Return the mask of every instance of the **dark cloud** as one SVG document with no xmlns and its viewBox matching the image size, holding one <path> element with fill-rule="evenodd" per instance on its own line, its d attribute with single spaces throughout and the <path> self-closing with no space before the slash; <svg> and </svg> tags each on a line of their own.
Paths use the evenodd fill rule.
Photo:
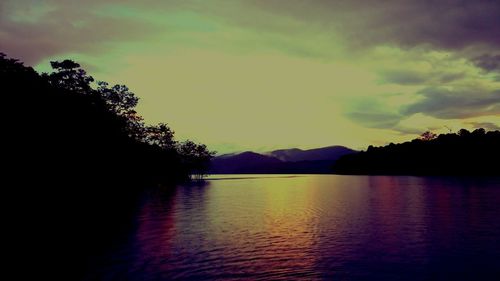
<svg viewBox="0 0 500 281">
<path fill-rule="evenodd" d="M 443 83 L 447 83 L 464 78 L 465 77 L 465 73 L 463 72 L 458 72 L 456 73 L 442 73 L 439 75 L 438 76 L 438 82 Z"/>
<path fill-rule="evenodd" d="M 105 51 L 111 47 L 108 43 L 139 40 L 158 31 L 158 27 L 146 22 L 128 18 L 118 18 L 110 16 L 97 15 L 89 10 L 82 4 L 73 6 L 60 4 L 56 1 L 52 2 L 51 9 L 31 20 L 27 18 L 17 19 L 13 11 L 27 9 L 26 7 L 16 7 L 23 2 L 7 2 L 0 4 L 0 49 L 12 57 L 20 58 L 29 65 L 33 65 L 45 58 L 59 54 L 70 53 L 88 53 Z"/>
<path fill-rule="evenodd" d="M 487 130 L 500 130 L 500 126 L 497 124 L 496 124 L 489 122 L 469 122 L 467 123 L 473 126 L 473 128 L 483 128 Z"/>
<path fill-rule="evenodd" d="M 82 1 L 70 1 L 54 0 L 50 1 L 6 0 L 0 3 L 0 48 L 11 55 L 19 57 L 32 64 L 45 57 L 61 53 L 102 51 L 110 46 L 105 43 L 139 40 L 166 28 L 156 26 L 145 19 L 140 20 L 129 17 L 115 17 L 95 13 L 105 6 L 112 12 L 114 7 L 128 7 L 139 13 L 150 11 L 164 11 L 179 9 L 209 16 L 213 19 L 240 27 L 254 28 L 262 32 L 269 32 L 277 36 L 294 36 L 304 34 L 313 34 L 322 28 L 321 38 L 328 37 L 328 33 L 336 34 L 346 39 L 347 46 L 363 48 L 381 45 L 394 45 L 403 47 L 430 46 L 434 48 L 457 50 L 481 45 L 482 54 L 500 48 L 500 0 L 395 0 L 375 1 L 353 0 L 318 0 L 313 2 L 300 0 L 272 0 L 218 1 L 208 2 L 187 0 L 155 1 L 108 0 L 104 3 L 96 0 Z M 29 9 L 41 3 L 45 3 L 50 7 L 45 14 L 39 15 L 27 21 L 16 21 L 13 17 L 17 12 Z M 486 69 L 496 68 L 498 64 L 490 63 L 485 64 L 484 60 L 478 58 L 477 65 Z M 321 55 L 307 48 L 297 48 L 298 54 L 309 55 Z M 418 77 L 398 77 L 404 83 L 413 83 Z M 284 16 L 295 19 L 290 21 L 278 16 Z M 30 13 L 24 13 L 25 17 L 30 17 Z M 294 25 L 300 21 L 305 25 Z M 478 57 L 476 53 L 470 57 Z"/>
<path fill-rule="evenodd" d="M 481 116 L 496 115 L 500 115 L 500 89 L 494 90 L 487 90 L 470 87 L 454 89 L 451 90 L 443 87 L 429 87 L 416 93 L 422 97 L 422 100 L 404 107 L 401 111 L 402 114 L 409 115 L 420 113 L 437 118 L 444 119 L 457 119 Z"/>
<path fill-rule="evenodd" d="M 276 13 L 286 14 L 298 19 L 319 24 L 325 28 L 334 28 L 348 38 L 349 43 L 359 47 L 393 44 L 404 47 L 412 47 L 426 45 L 442 49 L 461 49 L 474 45 L 480 45 L 494 47 L 500 47 L 500 0 L 476 0 L 472 1 L 464 0 L 387 0 L 383 1 L 341 0 L 336 1 L 324 0 L 313 1 L 315 3 L 297 0 L 284 1 L 276 0 L 258 0 L 252 2 L 260 7 L 271 10 Z"/>
<path fill-rule="evenodd" d="M 389 113 L 380 111 L 377 111 L 375 108 L 369 111 L 359 111 L 347 112 L 346 116 L 357 123 L 370 128 L 390 129 L 396 126 L 399 122 L 402 116 L 398 114 Z"/>
<path fill-rule="evenodd" d="M 438 83 L 443 84 L 451 82 L 465 77 L 465 74 L 463 72 L 455 73 L 449 72 L 451 73 L 442 72 L 438 73 L 432 72 L 424 72 L 414 71 L 402 69 L 403 70 L 398 70 L 382 71 L 380 74 L 382 83 L 391 83 L 403 85 L 417 85 L 431 83 Z"/>
<path fill-rule="evenodd" d="M 475 65 L 479 67 L 488 72 L 496 71 L 500 71 L 500 54 L 498 55 L 483 54 L 483 55 L 473 58 L 472 61 Z"/>
<path fill-rule="evenodd" d="M 382 79 L 384 82 L 405 85 L 411 85 L 420 84 L 426 82 L 429 78 L 430 75 L 414 71 L 402 70 L 396 71 L 385 71 L 381 73 Z"/>
<path fill-rule="evenodd" d="M 369 128 L 385 129 L 389 129 L 399 133 L 402 135 L 419 135 L 426 131 L 425 129 L 410 127 L 401 125 L 400 121 L 407 116 L 399 114 L 391 113 L 385 113 L 375 109 L 370 110 L 372 111 L 359 112 L 361 111 L 350 112 L 346 114 L 346 116 L 357 123 Z"/>
<path fill-rule="evenodd" d="M 398 112 L 388 110 L 387 105 L 383 100 L 370 98 L 356 102 L 353 109 L 345 114 L 346 117 L 363 126 L 371 128 L 390 129 L 399 133 L 412 135 L 419 134 L 423 132 L 422 128 L 405 127 L 399 122 L 415 114 L 422 114 L 440 119 L 463 119 L 484 116 L 500 116 L 500 89 L 490 90 L 479 87 L 470 86 L 468 87 L 457 87 L 453 88 L 439 87 L 429 87 L 417 92 L 418 101 L 401 107 Z M 485 122 L 481 123 L 477 122 L 467 122 L 477 128 L 481 127 L 489 129 L 496 129 L 498 126 L 492 123 Z M 428 127 L 428 130 L 440 129 Z"/>
<path fill-rule="evenodd" d="M 422 131 L 421 129 L 408 127 L 400 126 L 394 126 L 396 127 L 392 128 L 393 130 L 398 132 L 403 135 L 419 135 L 421 134 L 426 130 Z"/>
<path fill-rule="evenodd" d="M 365 36 L 357 32 L 352 35 L 360 36 L 363 42 L 392 43 L 406 47 L 412 47 L 425 44 L 444 49 L 461 49 L 475 45 L 488 45 L 494 47 L 500 47 L 500 1 L 492 0 L 478 0 L 474 1 L 454 0 L 419 1 L 396 1 L 383 1 L 386 3 L 365 20 L 361 19 L 360 27 L 368 31 Z"/>
<path fill-rule="evenodd" d="M 398 125 L 401 119 L 405 117 L 405 116 L 396 111 L 396 112 L 388 107 L 384 97 L 373 97 L 366 97 L 354 99 L 352 100 L 350 105 L 346 106 L 347 109 L 344 113 L 345 116 L 356 123 L 369 128 L 391 129 Z M 390 94 L 386 94 L 385 97 L 390 97 L 400 94 L 394 93 Z"/>
</svg>

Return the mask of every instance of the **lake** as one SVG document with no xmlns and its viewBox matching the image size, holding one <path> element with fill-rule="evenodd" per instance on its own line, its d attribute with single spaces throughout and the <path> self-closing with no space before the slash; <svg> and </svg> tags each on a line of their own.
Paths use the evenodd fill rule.
<svg viewBox="0 0 500 281">
<path fill-rule="evenodd" d="M 500 179 L 381 176 L 294 175 L 213 175 L 205 183 L 151 190 L 145 193 L 137 210 L 131 217 L 131 227 L 105 253 L 94 258 L 88 269 L 86 280 L 376 280 L 500 280 Z"/>
</svg>

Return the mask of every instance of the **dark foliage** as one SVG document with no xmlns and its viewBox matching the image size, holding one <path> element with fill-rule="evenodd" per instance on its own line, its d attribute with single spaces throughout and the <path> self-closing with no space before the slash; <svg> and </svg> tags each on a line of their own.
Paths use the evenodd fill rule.
<svg viewBox="0 0 500 281">
<path fill-rule="evenodd" d="M 94 83 L 94 78 L 89 75 L 74 61 L 51 62 L 54 73 L 40 75 L 31 68 L 0 53 L 0 86 L 3 99 L 2 107 L 4 116 L 3 138 L 7 143 L 3 159 L 9 180 L 8 196 L 4 195 L 12 204 L 15 215 L 13 220 L 21 225 L 12 228 L 24 234 L 27 249 L 17 251 L 25 261 L 27 266 L 34 266 L 33 261 L 40 263 L 38 278 L 77 280 L 80 273 L 84 273 L 86 262 L 104 244 L 111 244 L 117 229 L 128 224 L 126 213 L 132 211 L 139 195 L 147 186 L 173 183 L 186 180 L 193 174 L 204 174 L 212 154 L 205 146 L 190 142 L 190 146 L 175 141 L 173 131 L 165 124 L 147 127 L 134 109 L 139 99 L 124 85 L 109 86 L 106 82 Z"/>
<path fill-rule="evenodd" d="M 2 53 L 0 59 L 0 69 L 3 95 L 9 98 L 10 117 L 16 131 L 13 140 L 18 148 L 20 164 L 42 177 L 92 179 L 132 182 L 131 181 L 171 182 L 187 178 L 190 173 L 204 173 L 203 167 L 207 164 L 213 153 L 208 151 L 205 146 L 190 142 L 191 146 L 177 143 L 174 138 L 174 133 L 167 125 L 162 123 L 156 126 L 146 126 L 134 109 L 139 99 L 124 85 L 109 86 L 107 82 L 98 82 L 97 87 L 93 87 L 94 78 L 90 76 L 73 61 L 52 62 L 53 73 L 39 75 L 32 69 L 13 59 L 9 59 Z M 199 161 L 195 171 L 183 163 Z M 188 160 L 181 158 L 189 153 L 189 149 L 193 149 Z M 200 153 L 205 155 L 196 158 Z"/>
<path fill-rule="evenodd" d="M 424 133 L 421 138 L 399 144 L 392 144 L 382 147 L 375 147 L 371 146 L 365 151 L 344 156 L 338 160 L 334 166 L 335 172 L 341 174 L 372 174 L 403 175 L 500 175 L 500 170 L 497 163 L 500 158 L 500 131 L 486 131 L 481 128 L 470 132 L 463 128 L 456 134 L 442 134 L 437 136 L 429 132 Z"/>
</svg>

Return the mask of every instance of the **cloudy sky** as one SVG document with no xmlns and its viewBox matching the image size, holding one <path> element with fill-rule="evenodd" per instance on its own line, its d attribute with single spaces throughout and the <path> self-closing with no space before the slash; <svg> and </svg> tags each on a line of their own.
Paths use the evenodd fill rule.
<svg viewBox="0 0 500 281">
<path fill-rule="evenodd" d="M 95 79 L 128 85 L 142 99 L 138 109 L 148 123 L 166 122 L 173 128 L 179 139 L 190 138 L 207 144 L 221 153 L 251 149 L 260 151 L 290 147 L 308 148 L 337 144 L 358 148 L 412 139 L 428 129 L 438 133 L 463 128 L 500 129 L 500 0 L 381 1 L 341 0 L 337 1 L 261 0 L 225 0 L 134 1 L 120 0 L 98 1 L 57 0 L 49 1 L 8 0 L 0 2 L 0 51 L 19 59 L 41 71 L 48 71 L 48 61 L 69 58 L 81 63 Z"/>
</svg>

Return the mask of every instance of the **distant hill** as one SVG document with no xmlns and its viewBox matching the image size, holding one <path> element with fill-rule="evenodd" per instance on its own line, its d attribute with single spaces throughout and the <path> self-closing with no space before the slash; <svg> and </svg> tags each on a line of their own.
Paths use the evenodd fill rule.
<svg viewBox="0 0 500 281">
<path fill-rule="evenodd" d="M 305 173 L 320 174 L 332 172 L 332 167 L 336 160 L 345 155 L 356 152 L 354 150 L 341 146 L 332 146 L 328 147 L 306 150 L 296 149 L 298 148 L 276 150 L 263 154 L 248 151 L 242 153 L 221 155 L 212 159 L 210 173 L 215 174 L 238 174 L 261 173 L 265 174 L 276 173 Z"/>
<path fill-rule="evenodd" d="M 317 148 L 315 149 L 303 150 L 295 148 L 289 149 L 282 149 L 269 152 L 269 155 L 279 159 L 283 161 L 289 162 L 308 161 L 327 160 L 334 161 L 340 158 L 341 156 L 355 152 L 355 151 L 349 148 L 342 146 L 328 146 L 330 147 Z"/>
<path fill-rule="evenodd" d="M 248 151 L 242 153 L 225 155 L 219 156 L 212 159 L 210 173 L 215 174 L 228 173 L 226 174 L 243 173 L 272 173 L 277 172 L 282 161 L 276 158 Z"/>
</svg>

